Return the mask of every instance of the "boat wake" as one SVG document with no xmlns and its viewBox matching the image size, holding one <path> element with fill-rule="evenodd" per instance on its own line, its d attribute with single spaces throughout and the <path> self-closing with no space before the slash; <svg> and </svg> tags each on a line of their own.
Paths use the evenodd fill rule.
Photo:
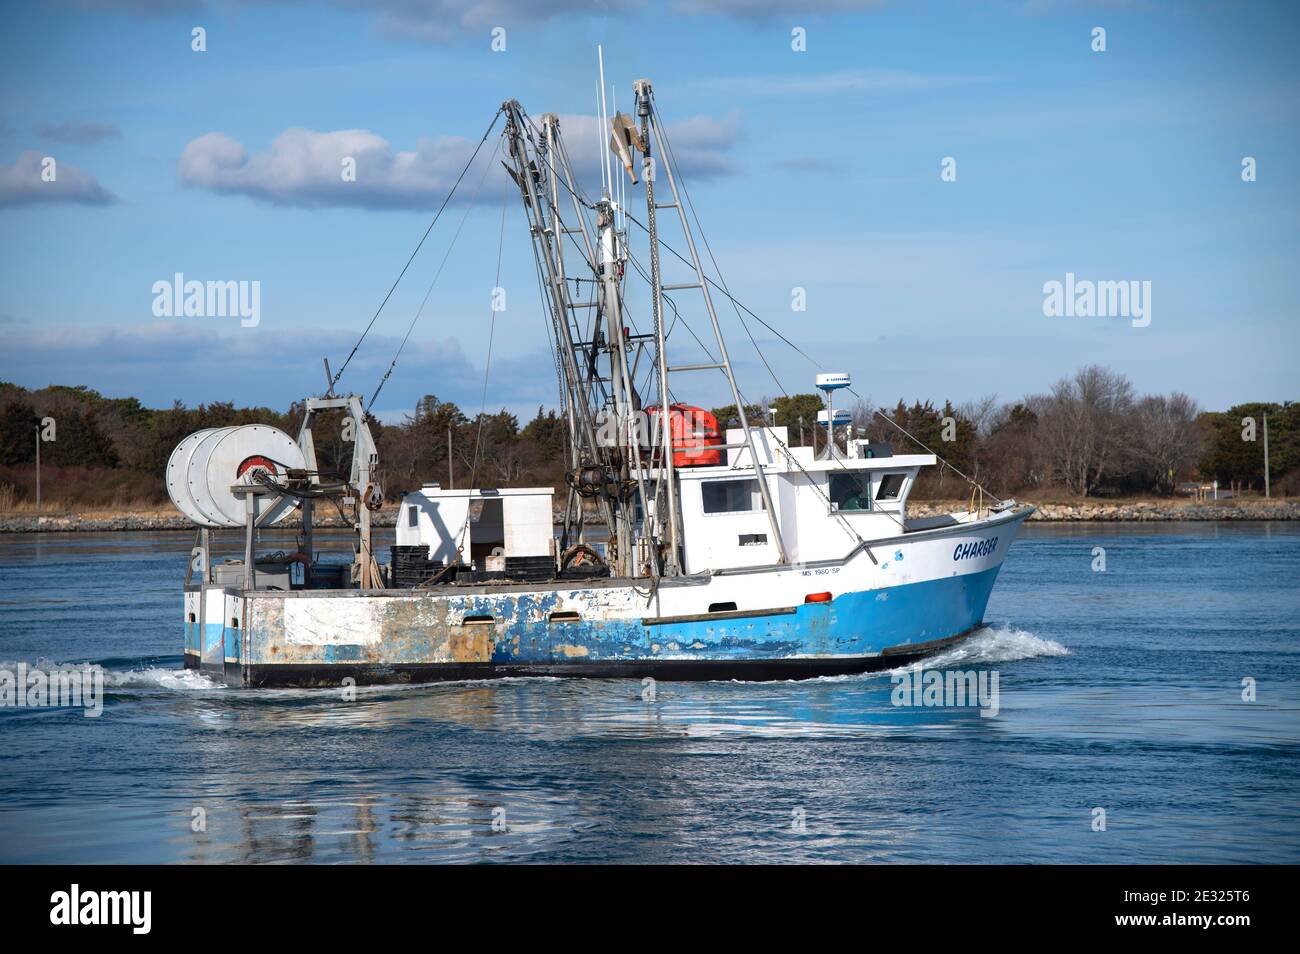
<svg viewBox="0 0 1300 954">
<path fill-rule="evenodd" d="M 116 691 L 143 689 L 162 689 L 182 692 L 223 690 L 227 687 L 192 669 L 158 667 L 135 670 L 105 672 L 105 684 L 108 689 Z"/>
<path fill-rule="evenodd" d="M 224 684 L 214 681 L 194 670 L 161 666 L 147 666 L 132 669 L 118 668 L 120 660 L 105 660 L 60 663 L 44 658 L 39 658 L 34 662 L 0 661 L 0 670 L 12 673 L 22 673 L 25 679 L 40 672 L 48 681 L 62 673 L 84 671 L 87 666 L 97 667 L 102 674 L 104 689 L 109 692 L 158 689 L 177 691 L 200 691 L 225 689 Z"/>
<path fill-rule="evenodd" d="M 965 640 L 949 649 L 912 665 L 895 669 L 890 672 L 903 672 L 922 668 L 934 669 L 966 668 L 1045 657 L 1069 656 L 1071 651 L 1059 642 L 1039 637 L 1027 631 L 1008 625 L 982 626 Z"/>
</svg>

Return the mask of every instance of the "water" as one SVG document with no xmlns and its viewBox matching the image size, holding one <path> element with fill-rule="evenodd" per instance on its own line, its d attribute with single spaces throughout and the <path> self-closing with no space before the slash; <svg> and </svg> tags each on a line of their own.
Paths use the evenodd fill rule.
<svg viewBox="0 0 1300 954">
<path fill-rule="evenodd" d="M 103 715 L 93 719 L 71 710 L 0 709 L 0 862 L 432 861 L 713 862 L 1300 862 L 1300 527 L 1282 524 L 1030 526 L 1010 552 L 980 635 L 933 666 L 999 672 L 1000 713 L 984 719 L 973 709 L 895 708 L 888 674 L 769 684 L 659 684 L 655 701 L 643 701 L 639 682 L 535 679 L 360 690 L 354 703 L 329 690 L 244 691 L 217 687 L 181 669 L 179 587 L 190 540 L 184 533 L 0 536 L 0 658 L 5 665 L 94 660 L 111 671 Z M 1242 678 L 1256 679 L 1257 702 L 1242 702 Z M 1095 546 L 1105 547 L 1106 573 L 1092 572 Z M 1092 830 L 1097 807 L 1106 811 L 1106 831 Z"/>
</svg>

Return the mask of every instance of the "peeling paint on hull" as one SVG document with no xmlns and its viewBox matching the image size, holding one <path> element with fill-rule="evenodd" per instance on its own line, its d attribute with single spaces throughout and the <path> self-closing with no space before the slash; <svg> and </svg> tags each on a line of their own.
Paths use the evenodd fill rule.
<svg viewBox="0 0 1300 954">
<path fill-rule="evenodd" d="M 618 677 L 699 680 L 722 679 L 786 679 L 863 672 L 900 666 L 979 626 L 997 570 L 892 589 L 888 601 L 871 592 L 842 594 L 829 604 L 808 604 L 773 615 L 644 625 L 640 618 L 560 623 L 547 621 L 548 610 L 564 603 L 559 594 L 525 594 L 472 598 L 472 610 L 498 613 L 501 623 L 454 625 L 453 599 L 415 596 L 372 597 L 383 623 L 375 638 L 348 644 L 331 641 L 309 646 L 285 636 L 285 608 L 293 600 L 261 593 L 244 600 L 250 618 L 246 658 L 237 681 L 249 686 L 338 685 L 348 675 L 361 684 L 536 676 Z M 908 643 L 924 644 L 924 652 L 906 652 Z"/>
<path fill-rule="evenodd" d="M 852 658 L 793 658 L 762 660 L 627 660 L 599 662 L 511 664 L 481 663 L 367 667 L 363 665 L 249 667 L 249 687 L 338 687 L 346 677 L 356 678 L 358 685 L 395 684 L 535 677 L 566 678 L 611 678 L 640 679 L 648 677 L 664 681 L 759 681 L 790 680 L 874 672 L 909 665 L 935 652 L 939 646 L 916 652 Z M 968 633 L 941 641 L 946 647 L 959 643 Z"/>
</svg>

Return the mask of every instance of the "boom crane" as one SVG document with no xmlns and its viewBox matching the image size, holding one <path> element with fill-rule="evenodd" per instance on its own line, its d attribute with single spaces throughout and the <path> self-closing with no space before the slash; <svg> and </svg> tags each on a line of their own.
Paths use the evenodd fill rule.
<svg viewBox="0 0 1300 954">
<path fill-rule="evenodd" d="M 580 198 L 562 141 L 558 116 L 544 116 L 544 130 L 537 130 L 515 99 L 503 104 L 510 162 L 507 166 L 521 193 L 554 329 L 571 424 L 571 468 L 566 479 L 579 498 L 596 498 L 610 533 L 610 566 L 616 576 L 632 577 L 656 573 L 655 560 L 637 565 L 635 492 L 640 478 L 633 476 L 633 465 L 639 455 L 633 412 L 638 404 L 628 375 L 621 312 L 622 253 L 607 196 L 593 206 Z M 564 241 L 580 233 L 591 278 L 570 278 L 565 272 Z M 570 282 L 595 282 L 595 301 L 578 303 L 570 292 Z M 561 187 L 571 198 L 577 225 L 566 225 L 559 194 Z M 596 212 L 596 242 L 590 239 L 588 211 Z M 594 305 L 594 320 L 582 322 L 578 313 Z M 607 368 L 600 368 L 599 356 L 604 352 Z"/>
</svg>

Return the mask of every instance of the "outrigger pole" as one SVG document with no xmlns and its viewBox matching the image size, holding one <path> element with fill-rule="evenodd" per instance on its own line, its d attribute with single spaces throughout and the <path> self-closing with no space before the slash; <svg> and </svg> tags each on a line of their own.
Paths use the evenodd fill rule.
<svg viewBox="0 0 1300 954">
<path fill-rule="evenodd" d="M 666 338 L 662 310 L 662 285 L 654 192 L 654 160 L 651 155 L 649 127 L 650 119 L 650 85 L 647 79 L 634 85 L 637 96 L 637 111 L 641 126 L 640 137 L 643 150 L 643 178 L 645 183 L 648 225 L 650 237 L 650 269 L 652 289 L 652 312 L 660 395 L 659 423 L 661 435 L 663 482 L 667 487 L 669 540 L 670 546 L 665 568 L 666 575 L 677 575 L 682 565 L 679 510 L 671 432 L 671 401 L 666 353 Z M 656 510 L 658 506 L 658 494 L 656 494 Z"/>
<path fill-rule="evenodd" d="M 635 82 L 645 155 L 648 228 L 652 252 L 652 273 L 654 277 L 654 308 L 657 316 L 661 314 L 660 295 L 665 291 L 697 289 L 701 291 L 719 351 L 719 361 L 670 367 L 666 365 L 664 341 L 657 336 L 661 391 L 664 396 L 663 417 L 668 418 L 668 373 L 685 371 L 721 370 L 727 379 L 735 404 L 743 435 L 742 447 L 748 449 L 780 564 L 788 562 L 778 520 L 742 398 L 736 383 L 727 348 L 712 300 L 707 277 L 704 273 L 674 175 L 671 153 L 668 148 L 653 105 L 653 88 L 648 78 Z M 677 210 L 696 277 L 694 282 L 662 286 L 658 278 L 657 262 L 659 241 L 655 213 L 658 208 L 673 208 Z M 652 144 L 657 150 L 673 196 L 672 203 L 657 204 L 654 199 L 652 179 L 655 166 L 650 154 Z M 664 470 L 669 479 L 670 501 L 675 494 L 670 462 Z M 667 460 L 671 461 L 672 445 L 670 439 L 665 443 Z M 672 526 L 676 527 L 677 507 L 673 506 Z"/>
</svg>

